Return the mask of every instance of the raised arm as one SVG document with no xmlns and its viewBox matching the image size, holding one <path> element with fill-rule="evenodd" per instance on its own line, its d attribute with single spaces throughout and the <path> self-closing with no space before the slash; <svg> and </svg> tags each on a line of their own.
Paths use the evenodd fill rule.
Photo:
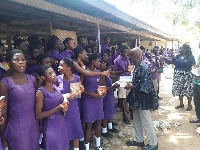
<svg viewBox="0 0 200 150">
<path fill-rule="evenodd" d="M 101 75 L 108 76 L 109 75 L 108 71 L 104 72 L 98 72 L 86 70 L 82 68 L 77 64 L 79 63 L 74 62 L 74 69 L 81 74 L 85 76 L 92 76 Z"/>
<path fill-rule="evenodd" d="M 163 57 L 162 59 L 168 64 L 174 64 L 173 60 L 171 59 L 170 59 Z"/>
</svg>

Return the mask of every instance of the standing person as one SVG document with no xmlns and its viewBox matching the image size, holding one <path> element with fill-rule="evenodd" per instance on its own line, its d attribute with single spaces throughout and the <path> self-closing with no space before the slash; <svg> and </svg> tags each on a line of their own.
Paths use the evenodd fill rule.
<svg viewBox="0 0 200 150">
<path fill-rule="evenodd" d="M 57 75 L 59 75 L 58 69 L 59 63 L 64 57 L 65 56 L 61 55 L 61 52 L 63 52 L 64 48 L 63 42 L 58 38 L 56 36 L 52 36 L 48 42 L 47 41 L 47 46 L 49 50 L 50 56 L 50 58 L 55 61 L 57 62 L 53 63 L 52 62 L 52 66 Z"/>
<path fill-rule="evenodd" d="M 191 104 L 193 93 L 193 76 L 191 72 L 191 69 L 194 64 L 195 66 L 195 60 L 193 55 L 192 54 L 191 48 L 187 44 L 183 44 L 180 48 L 179 53 L 180 54 L 171 59 L 163 58 L 164 59 L 166 63 L 175 65 L 174 72 L 173 84 L 172 91 L 173 96 L 179 96 L 179 97 L 180 104 L 174 108 L 176 109 L 183 108 L 184 106 L 183 101 L 183 97 L 186 96 L 188 100 L 188 106 L 186 110 L 186 111 L 190 111 L 192 108 L 192 104 Z"/>
<path fill-rule="evenodd" d="M 157 150 L 158 148 L 158 144 L 156 135 L 152 119 L 150 114 L 150 110 L 157 110 L 158 108 L 158 102 L 153 83 L 150 69 L 147 64 L 141 61 L 142 53 L 142 52 L 139 48 L 135 48 L 129 52 L 129 60 L 135 64 L 135 68 L 133 72 L 133 80 L 132 85 L 130 84 L 125 87 L 127 89 L 131 89 L 131 90 L 128 97 L 128 101 L 130 105 L 133 109 L 133 120 L 134 128 L 135 140 L 133 141 L 128 141 L 127 144 L 129 146 L 138 146 L 143 147 L 142 150 Z M 148 144 L 144 147 L 143 133 L 143 129 L 144 129 L 148 140 Z"/>
<path fill-rule="evenodd" d="M 31 55 L 31 60 L 33 60 L 37 61 L 37 56 L 40 54 L 41 50 L 40 52 L 40 47 L 37 45 L 30 45 L 29 47 L 30 57 Z M 39 68 L 39 67 L 38 63 L 37 65 L 27 65 L 26 70 L 26 74 L 29 74 L 35 76 L 36 75 Z"/>
<path fill-rule="evenodd" d="M 113 127 L 112 123 L 113 117 L 113 115 L 116 111 L 115 104 L 114 89 L 119 87 L 119 84 L 117 83 L 116 82 L 113 86 L 112 83 L 112 79 L 109 77 L 103 76 L 101 77 L 102 81 L 102 85 L 107 87 L 107 91 L 106 95 L 103 99 L 103 104 L 104 118 L 102 122 L 102 136 L 109 138 L 112 138 L 112 135 L 109 133 L 108 132 L 118 133 L 118 131 L 117 129 Z M 109 62 L 108 61 L 103 63 L 106 63 L 106 69 L 105 67 L 104 71 L 110 70 L 111 66 Z"/>
<path fill-rule="evenodd" d="M 129 63 L 129 59 L 127 55 L 129 50 L 129 47 L 126 45 L 122 45 L 121 48 L 121 52 L 119 56 L 114 60 L 114 68 L 118 76 L 130 76 L 130 72 L 126 71 L 128 70 Z M 127 124 L 130 124 L 131 122 L 128 118 L 127 114 L 128 106 L 128 102 L 127 104 L 126 100 L 129 90 L 124 89 L 123 87 L 119 87 L 118 92 L 118 99 L 119 105 L 123 113 L 123 122 Z"/>
<path fill-rule="evenodd" d="M 97 150 L 101 150 L 104 149 L 100 146 L 101 128 L 101 120 L 102 120 L 104 116 L 103 109 L 103 98 L 98 94 L 97 90 L 100 84 L 100 76 L 98 75 L 92 77 L 84 76 L 82 80 L 83 84 L 83 85 L 85 88 L 82 95 L 82 108 L 83 114 L 82 121 L 85 122 L 85 132 L 84 130 L 85 138 L 85 150 L 89 150 L 89 143 L 92 131 L 92 122 L 94 122 L 95 126 L 96 144 L 96 148 Z M 97 69 L 100 69 L 100 65 L 101 65 L 100 61 L 100 57 L 97 53 L 90 55 L 89 60 L 89 64 L 90 64 L 87 68 L 87 70 L 94 71 Z"/>
<path fill-rule="evenodd" d="M 51 66 L 50 66 L 44 65 L 46 66 L 41 66 L 38 71 L 38 74 L 43 81 L 43 86 L 38 89 L 36 93 L 36 105 L 35 109 L 36 119 L 40 120 L 43 119 L 42 128 L 42 132 L 44 136 L 43 140 L 44 144 L 44 149 L 47 150 L 65 150 L 69 148 L 68 134 L 65 121 L 63 114 L 68 108 L 68 107 L 69 106 L 65 105 L 64 106 L 63 97 L 58 88 L 54 85 L 52 84 L 56 82 L 56 74 Z"/>
<path fill-rule="evenodd" d="M 142 60 L 145 61 L 146 61 L 146 57 L 145 48 L 142 46 L 140 46 L 140 48 L 142 51 Z"/>
<path fill-rule="evenodd" d="M 60 54 L 63 55 L 65 57 L 71 58 L 73 56 L 71 55 L 75 55 L 74 54 L 73 50 L 75 49 L 75 43 L 73 39 L 69 37 L 67 38 L 63 41 L 63 43 L 65 47 L 65 51 L 64 51 Z"/>
<path fill-rule="evenodd" d="M 199 76 L 195 76 L 194 81 L 194 98 L 195 110 L 197 118 L 193 120 L 190 120 L 190 123 L 200 123 L 200 75 L 199 73 Z M 198 68 L 199 70 L 200 66 L 200 56 L 199 54 L 197 61 L 196 68 Z M 200 42 L 199 44 L 199 49 L 200 47 Z M 200 125 L 197 126 L 200 127 Z M 198 71 L 200 72 L 200 70 Z"/>
<path fill-rule="evenodd" d="M 154 86 L 155 91 L 159 90 L 158 89 L 157 74 L 156 60 L 152 58 L 151 52 L 147 52 L 146 55 L 146 59 L 145 63 L 148 65 L 151 70 L 152 78 Z M 157 95 L 158 97 L 158 92 Z"/>
<path fill-rule="evenodd" d="M 6 72 L 9 68 L 9 67 L 6 61 L 5 60 L 5 48 L 3 42 L 2 44 L 0 40 L 0 78 L 1 80 L 4 76 Z"/>
<path fill-rule="evenodd" d="M 163 67 L 164 61 L 160 55 L 159 55 L 158 51 L 159 47 L 157 46 L 156 45 L 153 49 L 153 54 L 155 54 L 151 57 L 154 57 L 152 58 L 156 60 L 157 73 L 157 77 L 158 89 L 157 91 L 158 99 L 162 99 L 163 98 L 159 97 L 160 86 L 159 82 L 160 84 L 161 79 L 161 75 L 163 72 Z"/>
<path fill-rule="evenodd" d="M 25 75 L 26 63 L 25 56 L 21 50 L 15 49 L 7 52 L 6 56 L 6 60 L 12 70 L 11 75 L 2 79 L 0 85 L 0 95 L 5 96 L 5 101 L 7 104 L 8 112 L 4 115 L 5 121 L 1 126 L 1 131 L 2 136 L 4 132 L 4 137 L 2 137 L 3 145 L 4 149 L 8 145 L 10 149 L 25 150 L 39 150 L 39 124 L 35 117 L 34 109 L 35 103 L 35 89 L 37 85 L 36 79 L 30 75 Z"/>
<path fill-rule="evenodd" d="M 77 38 L 78 46 L 75 48 L 85 48 L 88 44 L 87 38 L 84 36 L 80 36 Z"/>
<path fill-rule="evenodd" d="M 106 36 L 104 38 L 104 44 L 101 45 L 101 53 L 103 53 L 105 49 L 107 49 L 111 50 L 110 45 L 110 37 Z"/>
<path fill-rule="evenodd" d="M 69 141 L 73 140 L 74 146 L 74 150 L 79 150 L 79 139 L 81 139 L 84 137 L 83 134 L 80 116 L 80 113 L 78 103 L 78 98 L 73 98 L 73 99 L 69 101 L 69 108 L 67 112 L 65 117 L 66 125 L 68 131 L 68 135 Z M 74 64 L 72 60 L 68 58 L 64 58 L 64 59 L 60 61 L 59 68 L 58 68 L 61 75 L 57 76 L 57 82 L 62 94 L 71 93 L 70 88 L 70 83 L 73 83 L 80 82 L 80 77 L 77 75 L 72 74 L 72 70 L 71 69 L 73 68 Z"/>
</svg>

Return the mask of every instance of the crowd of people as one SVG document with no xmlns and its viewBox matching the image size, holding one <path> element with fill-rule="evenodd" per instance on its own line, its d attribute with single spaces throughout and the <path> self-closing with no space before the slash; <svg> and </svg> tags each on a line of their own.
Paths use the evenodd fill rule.
<svg viewBox="0 0 200 150">
<path fill-rule="evenodd" d="M 180 48 L 179 52 L 172 49 L 166 49 L 156 46 L 151 50 L 146 50 L 143 46 L 132 48 L 131 46 L 119 44 L 111 46 L 109 36 L 104 37 L 104 42 L 101 46 L 101 53 L 99 53 L 97 42 L 95 38 L 88 38 L 81 36 L 77 37 L 78 44 L 76 47 L 73 39 L 69 37 L 62 41 L 55 35 L 51 36 L 47 42 L 44 38 L 40 39 L 38 35 L 32 35 L 28 37 L 28 41 L 25 41 L 21 36 L 17 35 L 13 37 L 14 43 L 14 50 L 6 50 L 4 44 L 0 42 L 0 96 L 5 96 L 3 99 L 6 106 L 1 109 L 1 124 L 0 128 L 2 145 L 0 145 L 0 149 L 7 147 L 13 150 L 39 150 L 40 147 L 46 150 L 64 150 L 69 149 L 69 142 L 72 141 L 74 150 L 84 149 L 89 150 L 89 144 L 95 137 L 97 150 L 102 150 L 100 139 L 102 135 L 107 138 L 110 138 L 119 131 L 114 127 L 117 123 L 113 121 L 113 116 L 116 111 L 116 105 L 121 109 L 124 123 L 129 124 L 133 118 L 135 140 L 126 142 L 128 146 L 140 146 L 144 150 L 154 150 L 158 149 L 158 142 L 149 110 L 157 110 L 159 106 L 158 99 L 162 99 L 159 95 L 159 88 L 164 66 L 167 64 L 174 64 L 175 68 L 172 92 L 174 96 L 179 96 L 180 104 L 175 108 L 178 109 L 184 107 L 183 100 L 184 95 L 188 98 L 188 105 L 187 112 L 192 109 L 191 103 L 193 95 L 193 76 L 191 72 L 191 67 L 196 64 L 189 45 L 185 44 Z M 119 79 L 123 76 L 131 76 L 132 81 L 123 86 Z M 79 83 L 80 98 L 76 93 L 72 92 L 71 83 Z M 149 143 L 145 146 L 143 138 L 143 129 L 144 129 Z M 117 92 L 118 103 L 115 105 L 115 96 L 114 91 Z M 98 87 L 106 87 L 102 94 Z M 198 114 L 198 120 L 200 123 L 199 112 Z M 199 77 L 196 82 L 199 84 Z M 199 88 L 195 87 L 198 93 Z M 200 96 L 196 93 L 196 97 Z"/>
</svg>

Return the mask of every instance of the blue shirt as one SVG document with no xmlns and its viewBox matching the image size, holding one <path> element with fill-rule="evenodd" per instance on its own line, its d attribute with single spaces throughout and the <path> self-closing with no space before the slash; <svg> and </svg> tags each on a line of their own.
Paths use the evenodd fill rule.
<svg viewBox="0 0 200 150">
<path fill-rule="evenodd" d="M 174 57 L 173 57 L 172 61 L 174 62 L 175 68 L 174 70 L 183 71 L 190 71 L 192 66 L 196 64 L 195 61 L 195 59 L 193 55 L 190 55 L 186 57 L 182 58 L 180 57 L 182 56 L 178 55 Z"/>
</svg>

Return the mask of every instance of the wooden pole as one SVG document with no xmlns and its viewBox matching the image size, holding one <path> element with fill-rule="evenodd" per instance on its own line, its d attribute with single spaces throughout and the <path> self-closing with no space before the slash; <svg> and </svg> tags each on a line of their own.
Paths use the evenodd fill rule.
<svg viewBox="0 0 200 150">
<path fill-rule="evenodd" d="M 99 53 L 101 53 L 101 49 L 100 40 L 100 31 L 99 24 L 95 24 L 95 35 L 98 45 Z"/>
</svg>

